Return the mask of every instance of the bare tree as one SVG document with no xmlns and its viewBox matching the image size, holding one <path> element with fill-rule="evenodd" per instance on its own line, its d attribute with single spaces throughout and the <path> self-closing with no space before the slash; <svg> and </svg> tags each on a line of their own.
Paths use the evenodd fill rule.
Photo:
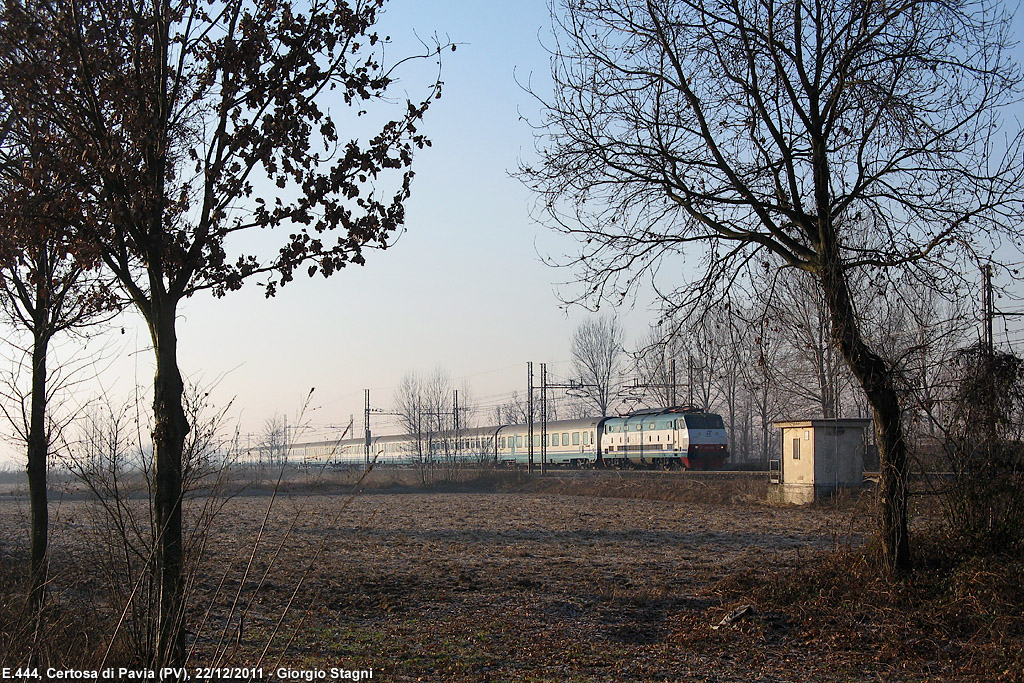
<svg viewBox="0 0 1024 683">
<path fill-rule="evenodd" d="M 414 371 L 409 371 L 402 378 L 394 393 L 393 402 L 395 410 L 399 415 L 400 423 L 406 434 L 410 436 L 411 457 L 419 470 L 422 481 L 426 483 L 427 466 L 429 461 L 429 453 L 427 445 L 429 429 L 428 416 L 421 377 Z"/>
<path fill-rule="evenodd" d="M 94 249 L 71 227 L 79 213 L 78 188 L 64 183 L 39 162 L 39 151 L 47 138 L 46 132 L 17 112 L 6 112 L 5 138 L 0 141 L 0 310 L 5 321 L 28 334 L 31 341 L 27 356 L 31 374 L 31 389 L 20 397 L 18 409 L 5 412 L 25 444 L 31 511 L 29 599 L 37 612 L 42 608 L 47 573 L 46 558 L 48 530 L 47 487 L 47 462 L 51 444 L 48 423 L 51 390 L 47 365 L 50 346 L 57 335 L 70 332 L 81 334 L 117 309 L 117 300 L 110 295 L 110 284 L 97 275 L 98 258 Z"/>
<path fill-rule="evenodd" d="M 67 246 L 38 235 L 25 251 L 21 251 L 0 270 L 0 306 L 7 321 L 27 332 L 31 340 L 31 350 L 26 354 L 31 372 L 31 389 L 21 397 L 19 409 L 6 413 L 25 443 L 31 508 L 30 603 L 41 610 L 47 573 L 46 561 L 48 528 L 47 492 L 47 463 L 51 450 L 51 436 L 48 423 L 52 406 L 49 400 L 55 387 L 51 387 L 47 364 L 51 343 L 58 334 L 82 329 L 99 322 L 104 312 L 109 310 L 103 302 L 108 300 L 96 289 L 97 280 L 66 251 Z"/>
<path fill-rule="evenodd" d="M 889 365 L 862 334 L 872 311 L 857 308 L 851 282 L 856 274 L 954 291 L 967 262 L 1003 237 L 1012 245 L 1020 211 L 1023 168 L 1020 131 L 1006 130 L 1000 114 L 1020 96 L 1021 71 L 1008 57 L 1009 16 L 992 0 L 945 3 L 915 0 L 900 4 L 855 0 L 827 4 L 766 0 L 563 0 L 554 11 L 553 96 L 540 96 L 539 161 L 522 169 L 521 178 L 537 193 L 539 207 L 553 227 L 579 237 L 582 247 L 576 265 L 583 297 L 619 300 L 671 259 L 685 284 L 663 292 L 666 305 L 679 315 L 713 303 L 751 266 L 770 270 L 788 266 L 807 272 L 822 292 L 829 315 L 831 341 L 849 365 L 872 407 L 881 462 L 881 537 L 885 563 L 893 573 L 909 568 L 910 548 L 907 533 L 907 455 L 900 400 Z"/>
<path fill-rule="evenodd" d="M 633 355 L 638 381 L 625 387 L 626 393 L 641 400 L 644 404 L 654 407 L 685 404 L 706 409 L 711 407 L 715 376 L 720 372 L 722 349 L 713 338 L 712 332 L 719 314 L 710 312 L 684 331 L 677 326 L 652 328 Z"/>
<path fill-rule="evenodd" d="M 475 409 L 468 384 L 463 384 L 461 389 L 456 389 L 448 372 L 442 368 L 436 368 L 432 374 L 425 377 L 414 371 L 406 372 L 394 394 L 394 405 L 402 426 L 409 436 L 412 450 L 411 455 L 421 474 L 421 480 L 426 483 L 435 466 L 439 467 L 445 480 L 451 481 L 456 475 L 460 462 L 457 456 L 465 449 L 460 448 L 461 433 L 471 425 Z"/>
<path fill-rule="evenodd" d="M 518 392 L 513 392 L 508 401 L 496 405 L 493 412 L 495 424 L 500 425 L 525 424 L 529 422 L 530 412 L 528 402 L 519 396 Z M 534 419 L 537 420 L 537 414 L 538 406 L 534 405 Z"/>
<path fill-rule="evenodd" d="M 432 464 L 439 465 L 443 473 L 449 470 L 447 466 L 451 453 L 450 448 L 449 433 L 453 424 L 452 419 L 451 379 L 448 372 L 436 367 L 434 372 L 426 377 L 422 387 L 428 430 L 428 455 Z"/>
<path fill-rule="evenodd" d="M 159 543 L 159 527 L 155 524 L 153 450 L 147 429 L 149 420 L 138 392 L 134 400 L 118 406 L 101 399 L 91 402 L 62 437 L 61 462 L 89 493 L 83 512 L 90 522 L 83 531 L 93 542 L 86 543 L 85 559 L 96 570 L 95 579 L 121 613 L 111 632 L 103 635 L 110 641 L 126 639 L 131 650 L 139 656 L 149 651 L 159 635 L 159 578 L 150 571 Z M 185 498 L 188 509 L 185 542 L 190 549 L 185 585 L 192 591 L 199 576 L 208 572 L 201 561 L 210 537 L 211 524 L 229 497 L 224 489 L 228 467 L 235 456 L 223 434 L 231 404 L 220 409 L 212 405 L 206 389 L 189 384 L 185 391 L 185 409 L 193 426 L 184 448 L 183 484 L 185 493 L 205 488 L 205 495 Z"/>
<path fill-rule="evenodd" d="M 603 316 L 586 320 L 578 325 L 573 335 L 571 346 L 574 371 L 585 387 L 583 391 L 602 416 L 606 416 L 614 395 L 615 388 L 621 380 L 622 364 L 624 357 L 624 333 L 617 319 L 613 316 Z"/>
<path fill-rule="evenodd" d="M 276 414 L 265 420 L 258 447 L 260 455 L 260 464 L 265 463 L 272 467 L 278 467 L 286 465 L 289 445 L 287 430 L 287 420 L 282 416 Z"/>
<path fill-rule="evenodd" d="M 784 344 L 786 357 L 778 360 L 787 367 L 787 372 L 777 374 L 781 389 L 787 392 L 791 409 L 805 410 L 826 419 L 838 417 L 842 414 L 843 396 L 852 388 L 853 378 L 846 363 L 832 342 L 829 315 L 823 294 L 813 279 L 801 271 L 784 270 L 768 286 L 762 287 L 761 291 L 766 315 L 772 319 L 772 323 L 785 332 Z"/>
<path fill-rule="evenodd" d="M 676 376 L 672 373 L 673 364 L 676 354 L 673 348 L 674 338 L 665 338 L 661 330 L 653 326 L 645 336 L 640 339 L 636 350 L 631 353 L 636 380 L 632 385 L 626 383 L 622 392 L 624 398 L 629 401 L 638 401 L 650 405 L 673 406 L 677 401 Z"/>
<path fill-rule="evenodd" d="M 718 367 L 712 378 L 716 399 L 724 406 L 729 440 L 733 453 L 741 452 L 746 453 L 749 449 L 749 437 L 740 445 L 737 423 L 745 418 L 745 423 L 749 423 L 749 398 L 743 390 L 742 370 L 749 362 L 747 356 L 748 347 L 742 342 L 745 336 L 743 319 L 735 314 L 731 306 L 721 310 L 720 320 L 710 331 L 709 339 L 711 347 L 717 349 L 719 358 Z"/>
<path fill-rule="evenodd" d="M 783 408 L 787 401 L 780 392 L 777 378 L 782 347 L 777 332 L 772 325 L 760 311 L 756 309 L 746 314 L 747 330 L 744 339 L 747 349 L 748 362 L 741 372 L 741 379 L 745 392 L 749 396 L 753 412 L 760 424 L 760 457 L 756 459 L 766 468 L 773 451 L 773 444 L 770 435 L 770 428 L 775 420 L 779 419 Z"/>
</svg>

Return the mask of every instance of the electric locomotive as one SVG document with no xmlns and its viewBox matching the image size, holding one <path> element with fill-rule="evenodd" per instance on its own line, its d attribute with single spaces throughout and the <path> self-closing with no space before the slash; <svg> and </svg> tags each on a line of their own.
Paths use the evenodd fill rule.
<svg viewBox="0 0 1024 683">
<path fill-rule="evenodd" d="M 728 442 L 723 420 L 719 415 L 692 408 L 675 407 L 671 408 L 636 411 L 624 416 L 609 418 L 603 421 L 600 443 L 602 463 L 606 466 L 628 466 L 697 469 L 721 469 L 728 456 Z"/>
</svg>

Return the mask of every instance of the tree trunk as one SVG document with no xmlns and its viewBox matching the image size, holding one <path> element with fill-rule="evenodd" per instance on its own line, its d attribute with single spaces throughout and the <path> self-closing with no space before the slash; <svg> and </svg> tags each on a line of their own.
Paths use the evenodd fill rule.
<svg viewBox="0 0 1024 683">
<path fill-rule="evenodd" d="M 44 301 L 37 298 L 36 318 L 33 343 L 31 403 L 27 444 L 27 471 L 29 487 L 31 518 L 29 603 L 37 622 L 42 609 L 47 575 L 48 513 L 47 504 L 47 467 L 48 441 L 46 431 L 46 359 L 49 335 L 46 317 L 39 311 L 45 311 Z"/>
<path fill-rule="evenodd" d="M 183 665 L 185 657 L 184 624 L 182 504 L 183 448 L 189 425 L 182 405 L 184 386 L 178 366 L 175 320 L 177 300 L 155 290 L 152 295 L 152 309 L 148 320 L 156 354 L 156 372 L 154 386 L 154 441 L 156 476 L 154 502 L 158 534 L 157 545 L 157 565 L 159 596 L 158 628 L 155 665 L 159 667 L 177 667 Z"/>
<path fill-rule="evenodd" d="M 48 543 L 47 461 L 49 443 L 46 430 L 47 386 L 47 351 L 52 332 L 50 324 L 51 304 L 49 287 L 51 274 L 45 245 L 36 244 L 34 258 L 37 269 L 34 287 L 35 302 L 23 301 L 25 310 L 31 314 L 33 339 L 30 408 L 27 438 L 27 473 L 29 485 L 31 528 L 30 533 L 30 562 L 29 605 L 35 621 L 34 630 L 35 637 L 39 638 L 48 571 L 47 549 Z"/>
<path fill-rule="evenodd" d="M 762 465 L 767 468 L 770 457 L 770 445 L 769 441 L 770 435 L 767 421 L 764 418 L 762 413 Z"/>
<path fill-rule="evenodd" d="M 821 272 L 821 281 L 831 315 L 833 338 L 862 387 L 873 410 L 876 439 L 880 460 L 881 539 L 885 564 L 891 573 L 905 572 L 910 566 L 907 511 L 908 493 L 907 489 L 908 463 L 898 396 L 889 366 L 864 341 L 861 335 L 845 273 L 838 259 L 826 249 Z"/>
</svg>

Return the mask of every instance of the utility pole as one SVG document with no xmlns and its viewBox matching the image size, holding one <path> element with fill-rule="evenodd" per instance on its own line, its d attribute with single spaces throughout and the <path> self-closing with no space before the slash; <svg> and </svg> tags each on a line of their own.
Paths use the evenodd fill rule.
<svg viewBox="0 0 1024 683">
<path fill-rule="evenodd" d="M 541 363 L 541 414 L 542 423 L 541 452 L 542 456 L 541 471 L 542 476 L 546 474 L 547 468 L 547 390 L 552 389 L 561 388 L 578 391 L 585 389 L 591 389 L 596 388 L 596 385 L 590 385 L 572 380 L 568 383 L 560 383 L 548 384 L 547 377 L 546 363 Z"/>
<path fill-rule="evenodd" d="M 527 417 L 528 427 L 528 472 L 532 475 L 534 464 L 534 411 L 533 406 L 534 390 L 533 381 L 534 377 L 533 370 L 533 361 L 527 362 L 528 370 L 528 376 L 527 409 L 528 413 Z"/>
<path fill-rule="evenodd" d="M 542 468 L 548 461 L 548 364 L 542 361 L 541 368 L 541 458 Z M 529 470 L 530 474 L 534 473 L 534 461 L 529 461 Z"/>
<path fill-rule="evenodd" d="M 983 286 L 982 298 L 984 325 L 984 349 L 985 357 L 984 376 L 987 382 L 986 391 L 987 395 L 984 399 L 988 447 L 992 448 L 996 441 L 995 378 L 995 371 L 993 321 L 994 313 L 991 274 L 991 264 L 982 265 Z"/>
<path fill-rule="evenodd" d="M 365 449 L 365 469 L 369 469 L 380 453 L 374 454 L 371 460 L 371 423 L 370 425 L 371 414 L 397 416 L 401 415 L 399 413 L 378 408 L 371 408 L 370 397 L 370 389 L 364 389 L 365 406 L 364 409 L 364 427 Z M 354 416 L 351 416 L 349 428 L 351 429 L 354 421 Z"/>
<path fill-rule="evenodd" d="M 994 338 L 992 330 L 994 318 L 997 316 L 1003 318 L 1017 318 L 1024 317 L 1024 312 L 1005 312 L 995 310 L 994 303 L 994 291 L 992 287 L 992 267 L 990 263 L 982 267 L 983 281 L 983 292 L 982 299 L 984 314 L 983 312 L 987 338 L 986 342 L 991 344 L 992 351 L 994 354 Z"/>
<path fill-rule="evenodd" d="M 674 407 L 676 404 L 677 393 L 676 395 L 676 362 L 674 357 L 670 361 L 670 407 Z"/>
<path fill-rule="evenodd" d="M 364 419 L 365 433 L 365 469 L 369 470 L 370 464 L 371 432 L 370 427 L 370 389 L 364 389 L 365 407 Z"/>
<path fill-rule="evenodd" d="M 693 358 L 692 353 L 688 353 L 688 407 L 693 407 Z"/>
<path fill-rule="evenodd" d="M 992 268 L 990 264 L 986 264 L 982 268 L 983 282 L 983 294 L 982 301 L 983 305 L 984 327 L 984 345 L 989 358 L 993 357 L 994 353 L 994 339 L 993 330 L 994 308 L 992 282 Z"/>
</svg>

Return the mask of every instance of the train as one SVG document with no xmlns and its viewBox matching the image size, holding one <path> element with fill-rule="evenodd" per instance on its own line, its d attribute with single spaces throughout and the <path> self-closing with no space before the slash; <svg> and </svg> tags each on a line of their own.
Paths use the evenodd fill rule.
<svg viewBox="0 0 1024 683">
<path fill-rule="evenodd" d="M 721 415 L 688 406 L 640 410 L 617 416 L 537 422 L 533 426 L 533 463 L 562 467 L 675 468 L 690 470 L 710 470 L 722 468 L 729 456 L 727 433 Z M 366 439 L 352 438 L 292 444 L 288 451 L 289 462 L 352 466 L 366 464 L 367 456 L 376 465 L 410 466 L 432 462 L 457 462 L 511 466 L 524 466 L 530 463 L 530 425 L 516 424 L 472 428 L 429 435 L 411 435 L 371 436 L 368 450 Z"/>
</svg>

